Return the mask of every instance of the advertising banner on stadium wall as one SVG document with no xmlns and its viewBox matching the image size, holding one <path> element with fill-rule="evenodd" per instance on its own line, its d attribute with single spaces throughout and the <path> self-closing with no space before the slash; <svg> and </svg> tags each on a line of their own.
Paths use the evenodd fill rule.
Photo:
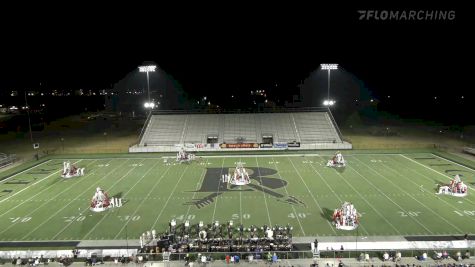
<svg viewBox="0 0 475 267">
<path fill-rule="evenodd" d="M 292 143 L 288 143 L 288 147 L 300 147 L 300 142 L 290 142 Z"/>
<path fill-rule="evenodd" d="M 212 144 L 207 144 L 207 148 L 212 149 L 219 149 L 221 148 L 219 144 L 217 143 L 210 143 Z"/>
<path fill-rule="evenodd" d="M 259 144 L 257 143 L 240 143 L 232 144 L 228 143 L 224 143 L 219 146 L 222 148 L 259 148 Z"/>
<path fill-rule="evenodd" d="M 288 147 L 287 143 L 274 143 L 274 148 L 286 148 Z"/>
<path fill-rule="evenodd" d="M 272 144 L 266 143 L 261 143 L 260 146 L 262 148 L 271 148 L 274 146 Z"/>
<path fill-rule="evenodd" d="M 202 149 L 206 147 L 206 144 L 198 143 L 196 145 L 195 143 L 195 148 L 198 149 Z"/>
<path fill-rule="evenodd" d="M 195 148 L 195 144 L 190 143 L 186 143 L 185 146 L 185 148 L 190 149 L 194 149 Z"/>
</svg>

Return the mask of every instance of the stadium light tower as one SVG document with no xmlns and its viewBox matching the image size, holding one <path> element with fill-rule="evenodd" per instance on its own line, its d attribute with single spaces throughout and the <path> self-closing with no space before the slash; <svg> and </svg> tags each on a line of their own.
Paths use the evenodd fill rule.
<svg viewBox="0 0 475 267">
<path fill-rule="evenodd" d="M 338 68 L 338 64 L 321 64 L 321 69 L 329 71 L 328 72 L 328 83 L 327 81 L 328 86 L 328 90 L 327 99 L 322 103 L 326 106 L 331 106 L 335 104 L 335 101 L 330 99 L 330 76 L 331 70 L 337 70 Z"/>
<path fill-rule="evenodd" d="M 147 87 L 148 99 L 146 103 L 144 104 L 145 108 L 148 108 L 153 109 L 155 105 L 151 102 L 150 98 L 149 81 L 149 72 L 155 72 L 156 66 L 157 65 L 146 65 L 142 66 L 139 66 L 139 72 L 146 72 L 147 78 Z"/>
</svg>

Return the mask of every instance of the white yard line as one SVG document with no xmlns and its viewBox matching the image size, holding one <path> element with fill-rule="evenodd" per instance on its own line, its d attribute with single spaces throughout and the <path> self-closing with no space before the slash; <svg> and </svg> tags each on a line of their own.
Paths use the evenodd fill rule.
<svg viewBox="0 0 475 267">
<path fill-rule="evenodd" d="M 436 170 L 431 168 L 430 167 L 425 165 L 410 158 L 402 154 L 400 154 L 400 156 L 415 163 L 424 167 L 432 171 L 450 179 L 450 180 L 454 178 L 450 176 Z M 469 168 L 452 161 L 444 159 L 444 158 L 438 157 L 444 160 L 451 162 L 462 167 L 464 167 L 472 171 L 475 171 Z M 472 186 L 467 185 L 470 189 L 475 190 L 475 188 L 471 187 Z M 433 155 L 437 157 L 436 155 L 432 154 Z"/>
<path fill-rule="evenodd" d="M 61 171 L 63 170 L 61 169 L 60 169 L 45 177 L 30 185 L 20 190 L 12 195 L 5 198 L 1 200 L 0 199 L 0 203 L 1 203 L 6 200 L 14 196 L 31 187 L 39 183 L 52 176 Z M 83 160 L 79 160 L 72 164 L 75 164 Z"/>
<path fill-rule="evenodd" d="M 272 227 L 271 218 L 270 219 L 270 214 L 266 198 L 267 198 L 265 193 L 263 190 L 262 192 L 264 199 L 266 209 L 268 217 L 269 223 L 269 227 Z M 255 157 L 258 173 L 260 179 L 260 183 L 262 187 L 263 185 L 262 178 L 260 172 L 260 170 L 258 162 L 257 157 Z"/>
<path fill-rule="evenodd" d="M 312 164 L 309 164 L 314 171 L 321 179 L 330 190 L 333 194 L 339 201 L 341 203 L 343 203 L 344 202 L 327 182 L 323 177 L 316 169 Z M 364 228 L 362 224 L 360 224 L 359 227 L 361 227 L 364 232 L 366 232 L 367 235 L 369 235 L 368 231 Z M 382 217 L 383 219 L 385 218 L 383 217 Z M 337 173 L 339 174 L 338 171 Z M 390 225 L 392 226 L 391 223 Z"/>
<path fill-rule="evenodd" d="M 96 184 L 104 179 L 111 174 L 112 174 L 112 172 L 122 166 L 123 165 L 119 165 L 104 176 L 95 183 L 94 183 L 83 191 L 83 193 L 82 193 L 74 198 L 74 199 L 67 204 L 65 205 L 61 209 L 57 211 L 52 215 L 45 220 L 44 220 L 42 224 L 41 224 L 21 238 L 24 239 L 39 228 L 40 227 L 49 221 L 54 217 L 60 212 L 66 208 L 73 203 L 73 201 L 81 196 L 86 193 L 87 193 L 90 188 L 96 185 Z M 60 231 L 61 232 L 68 226 L 73 222 L 70 222 L 67 226 Z M 51 239 L 51 240 L 55 239 L 56 235 Z"/>
<path fill-rule="evenodd" d="M 1 217 L 15 209 L 22 205 L 26 203 L 30 200 L 34 198 L 38 195 L 44 192 L 45 191 L 50 189 L 50 187 L 45 187 L 44 189 L 35 194 L 29 198 L 21 202 L 17 205 L 11 208 L 2 214 L 0 214 L 0 218 Z M 86 167 L 93 163 L 94 162 L 98 160 L 95 160 L 90 163 L 91 164 L 86 165 Z M 53 173 L 54 174 L 57 172 Z M 74 162 L 73 164 L 75 164 Z"/>
<path fill-rule="evenodd" d="M 204 167 L 205 165 L 205 167 L 202 172 L 202 175 L 201 175 L 199 180 L 197 184 L 196 183 L 195 191 L 192 196 L 191 200 L 195 199 L 196 194 L 199 187 L 204 179 L 206 173 L 208 160 L 206 160 Z M 190 210 L 192 205 L 189 205 L 185 216 L 185 220 L 187 220 Z"/>
<path fill-rule="evenodd" d="M 452 180 L 452 177 L 443 173 L 433 169 L 427 166 L 412 159 L 401 154 L 399 155 L 406 159 L 414 163 L 419 164 L 419 165 L 424 167 L 445 177 L 445 178 L 449 178 L 449 180 Z M 464 200 L 473 204 L 474 202 L 468 199 L 469 198 L 464 198 Z M 470 189 L 475 190 L 475 189 L 467 185 Z M 423 176 L 427 177 L 427 176 L 421 173 Z M 431 179 L 430 177 L 427 178 Z M 443 159 L 442 157 L 441 159 Z"/>
<path fill-rule="evenodd" d="M 123 196 L 127 195 L 136 185 L 142 181 L 145 176 L 160 162 L 158 161 L 156 161 L 152 166 L 151 168 L 146 171 L 142 177 L 135 182 L 133 186 L 128 189 L 124 194 Z M 108 212 L 94 225 L 86 235 L 82 237 L 83 241 L 89 235 L 111 214 L 113 213 L 109 212 Z M 135 166 L 133 166 L 131 170 L 130 170 L 123 176 L 118 180 L 120 181 L 126 177 L 130 171 L 135 169 L 144 161 L 143 159 L 140 163 Z M 110 187 L 109 186 L 109 190 L 115 186 L 117 183 L 118 185 L 118 181 L 115 183 Z"/>
<path fill-rule="evenodd" d="M 409 194 L 405 194 L 417 202 L 426 209 L 434 214 L 458 231 L 463 232 L 462 230 L 448 221 L 439 214 L 432 209 Z M 383 175 L 373 169 L 362 161 L 356 158 L 355 159 L 359 161 L 369 169 L 390 183 L 404 192 L 404 191 L 401 187 L 394 183 L 389 179 L 388 179 Z M 420 220 L 418 220 L 412 216 L 411 217 L 421 225 L 424 225 L 418 221 Z M 401 208 L 401 210 L 407 212 L 407 211 Z M 430 231 L 431 235 L 432 234 L 434 232 Z M 390 199 L 387 195 L 386 198 Z M 379 188 L 378 187 L 378 191 L 383 192 L 379 190 Z M 425 226 L 423 228 L 427 229 Z"/>
<path fill-rule="evenodd" d="M 213 211 L 212 219 L 211 222 L 214 222 L 216 209 L 219 197 L 219 195 L 221 183 L 223 173 L 224 161 L 224 156 L 223 159 L 221 168 L 221 172 L 219 177 L 218 186 L 218 190 L 217 194 L 218 194 L 215 199 L 216 199 L 215 204 Z"/>
<path fill-rule="evenodd" d="M 190 165 L 187 165 L 181 175 L 179 179 L 176 183 L 172 191 L 167 200 L 163 206 L 154 223 L 150 229 L 154 229 L 156 224 L 158 221 L 161 215 L 165 209 L 168 204 L 169 201 L 171 197 L 174 193 L 178 185 L 182 179 L 185 173 L 189 166 Z"/>
<path fill-rule="evenodd" d="M 130 221 L 136 214 L 139 210 L 140 208 L 147 199 L 152 193 L 158 184 L 159 185 L 164 176 L 167 174 L 171 167 L 171 165 L 169 165 L 167 169 L 162 174 L 160 177 L 155 183 L 152 188 L 145 197 L 139 204 L 133 213 L 119 231 L 114 238 L 114 240 L 117 239 L 120 234 L 127 226 Z"/>
<path fill-rule="evenodd" d="M 36 207 L 27 214 L 26 213 L 25 217 L 31 216 L 31 214 L 33 214 L 38 210 L 53 200 L 54 199 L 50 199 L 44 202 L 40 205 Z M 2 230 L 0 233 L 1 234 L 13 227 L 17 225 L 19 223 L 11 223 L 7 228 L 3 229 Z M 82 180 L 78 180 L 76 183 L 72 184 L 68 187 L 61 193 L 59 194 L 62 194 L 66 192 L 80 182 Z M 86 177 L 90 175 L 91 175 L 95 174 L 93 172 L 85 175 L 84 177 Z"/>
<path fill-rule="evenodd" d="M 453 205 L 442 198 L 440 198 L 436 195 L 434 194 L 430 194 L 430 195 L 435 197 L 439 200 L 440 200 L 450 207 L 454 208 L 454 209 L 459 211 L 463 214 L 463 210 L 454 205 Z M 387 168 L 399 176 L 400 176 L 412 183 L 416 186 L 418 187 L 420 185 L 405 177 L 407 176 L 401 175 L 399 174 L 396 169 L 389 166 L 386 166 L 386 169 Z M 426 176 L 425 175 L 414 170 L 409 168 L 408 170 L 412 172 L 425 178 L 431 182 L 433 182 L 433 181 L 430 177 Z M 469 216 L 464 216 L 467 218 L 475 221 L 475 218 L 473 218 Z M 473 202 L 472 202 L 466 198 L 464 200 L 469 202 L 473 204 Z M 426 190 L 424 189 L 424 191 L 428 191 Z"/>
<path fill-rule="evenodd" d="M 239 209 L 240 223 L 242 226 L 242 219 L 243 221 L 242 214 L 242 190 L 241 192 L 242 186 L 240 186 L 239 189 L 240 189 L 239 194 Z M 242 162 L 241 158 L 240 157 L 239 161 Z"/>
<path fill-rule="evenodd" d="M 402 235 L 402 234 L 394 225 L 389 222 L 386 217 L 379 212 L 376 208 L 367 201 L 366 197 L 365 197 L 359 193 L 359 191 L 352 186 L 351 183 L 349 183 L 341 173 L 337 172 L 336 172 L 348 186 L 350 186 L 354 192 L 356 192 L 358 196 L 372 208 L 375 212 L 377 214 L 390 226 L 400 235 Z M 322 158 L 321 155 L 320 157 Z"/>
<path fill-rule="evenodd" d="M 350 166 L 351 169 L 364 179 L 364 180 L 378 191 L 402 211 L 407 212 L 409 212 L 407 210 L 402 207 L 393 200 L 370 181 L 365 177 L 359 173 L 356 169 Z M 433 232 L 418 220 L 413 216 L 409 216 L 410 218 L 431 234 L 435 234 Z M 362 164 L 368 167 L 368 169 L 374 172 L 379 176 L 383 178 L 387 181 L 394 185 L 391 181 L 379 173 L 375 171 L 361 161 L 360 161 Z M 358 160 L 357 158 L 354 159 Z"/>
<path fill-rule="evenodd" d="M 305 236 L 306 236 L 304 229 L 299 218 L 298 214 L 295 209 L 295 207 L 291 204 L 290 204 L 293 211 L 296 217 L 300 227 L 304 237 Z M 280 174 L 276 163 L 275 162 L 274 158 L 272 156 L 272 161 L 275 168 L 277 172 L 278 177 L 282 180 L 283 180 Z M 285 191 L 288 197 L 289 195 L 290 197 L 288 190 L 287 191 L 287 186 L 284 186 Z M 286 181 L 287 183 L 288 185 L 288 181 Z"/>
<path fill-rule="evenodd" d="M 29 171 L 38 167 L 42 165 L 51 161 L 53 160 L 51 159 L 47 160 L 46 161 L 39 164 L 26 169 L 20 172 L 6 178 L 0 181 L 0 184 L 2 184 L 7 181 L 14 177 L 23 173 Z"/>
<path fill-rule="evenodd" d="M 288 159 L 293 167 L 297 174 L 298 175 L 305 186 L 307 190 L 312 197 L 315 203 L 319 209 L 322 215 L 323 214 L 324 214 L 323 210 L 319 204 L 318 203 L 316 199 L 311 191 L 305 182 L 303 178 L 298 170 L 295 166 L 293 162 L 289 157 Z M 331 230 L 336 234 L 336 232 L 334 228 L 328 220 L 325 220 L 328 224 Z"/>
<path fill-rule="evenodd" d="M 475 169 L 465 166 L 454 161 L 449 159 L 447 159 L 443 157 L 441 157 L 437 155 L 430 153 L 434 156 L 438 158 L 443 160 L 448 161 L 454 164 L 467 169 L 475 173 Z"/>
</svg>

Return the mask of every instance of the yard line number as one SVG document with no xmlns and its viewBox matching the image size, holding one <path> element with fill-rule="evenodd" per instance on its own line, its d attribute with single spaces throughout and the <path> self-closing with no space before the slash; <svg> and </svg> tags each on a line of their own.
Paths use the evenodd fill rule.
<svg viewBox="0 0 475 267">
<path fill-rule="evenodd" d="M 401 217 L 417 217 L 422 213 L 419 211 L 398 211 L 398 213 L 399 213 Z"/>
<path fill-rule="evenodd" d="M 144 165 L 145 164 L 139 163 L 138 164 L 136 163 L 132 164 L 129 166 L 136 167 L 140 167 Z"/>
<path fill-rule="evenodd" d="M 240 219 L 241 217 L 239 214 L 232 214 L 231 219 L 236 220 Z M 250 219 L 251 215 L 246 213 L 241 215 L 243 216 L 242 217 L 242 218 L 248 220 L 246 219 Z"/>
<path fill-rule="evenodd" d="M 12 217 L 14 218 L 10 218 L 12 224 L 13 223 L 24 223 L 29 221 L 33 218 L 31 217 Z"/>
<path fill-rule="evenodd" d="M 182 221 L 187 220 L 191 220 L 195 219 L 196 216 L 194 214 L 182 215 L 184 214 L 177 216 L 173 215 L 172 218 L 176 219 L 174 220 Z"/>
<path fill-rule="evenodd" d="M 475 210 L 469 211 L 471 210 L 463 210 L 463 212 L 455 211 L 454 211 L 457 215 L 462 216 L 475 216 Z"/>
<path fill-rule="evenodd" d="M 296 213 L 290 213 L 288 214 L 288 218 L 297 219 L 299 218 L 302 219 L 306 218 L 309 214 L 310 216 L 310 213 L 298 213 L 294 212 Z"/>
<path fill-rule="evenodd" d="M 85 220 L 86 219 L 86 215 L 82 215 L 78 216 L 67 216 L 63 217 L 64 221 L 69 223 L 72 222 L 81 222 Z M 137 221 L 141 219 L 140 215 L 133 216 L 127 215 L 120 215 L 116 217 L 122 222 L 131 221 Z M 93 215 L 88 215 L 91 216 Z"/>
</svg>

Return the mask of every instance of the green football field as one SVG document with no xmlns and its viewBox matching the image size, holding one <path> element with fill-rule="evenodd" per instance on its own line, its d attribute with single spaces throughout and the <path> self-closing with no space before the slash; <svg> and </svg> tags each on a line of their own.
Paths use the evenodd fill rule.
<svg viewBox="0 0 475 267">
<path fill-rule="evenodd" d="M 475 218 L 475 171 L 469 168 L 430 153 L 413 153 L 409 154 L 360 154 L 344 155 L 348 166 L 343 170 L 324 167 L 331 154 L 298 156 L 282 154 L 255 156 L 226 156 L 204 157 L 190 164 L 166 164 L 163 158 L 108 158 L 70 159 L 71 163 L 86 168 L 85 176 L 68 179 L 60 178 L 63 159 L 52 159 L 2 180 L 0 184 L 0 241 L 137 239 L 144 231 L 155 229 L 160 233 L 166 229 L 170 220 L 174 217 L 180 224 L 188 219 L 192 223 L 218 221 L 222 223 L 232 220 L 235 224 L 252 225 L 292 225 L 294 236 L 336 236 L 347 235 L 374 236 L 405 235 L 440 235 L 473 233 Z M 361 216 L 361 224 L 357 231 L 337 231 L 330 220 L 333 210 L 341 206 L 344 201 L 351 201 Z M 90 201 L 97 187 L 101 187 L 111 196 L 122 197 L 124 206 L 97 213 L 89 211 Z M 436 184 L 448 183 L 455 174 L 460 174 L 464 182 L 470 186 L 469 195 L 465 198 L 435 194 Z M 240 187 L 229 187 L 221 182 L 221 175 L 233 170 L 237 162 L 243 162 L 252 177 L 252 184 Z"/>
</svg>

